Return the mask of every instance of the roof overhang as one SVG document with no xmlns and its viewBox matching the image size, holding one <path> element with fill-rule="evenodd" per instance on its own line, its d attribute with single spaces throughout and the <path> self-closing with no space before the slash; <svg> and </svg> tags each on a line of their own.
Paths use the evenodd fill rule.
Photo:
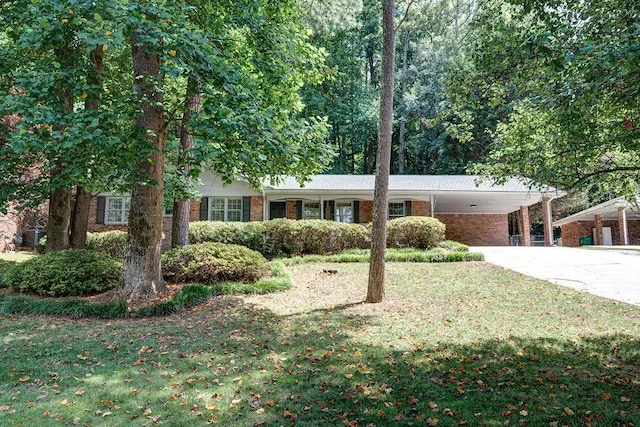
<svg viewBox="0 0 640 427">
<path fill-rule="evenodd" d="M 640 220 L 640 210 L 638 203 L 632 204 L 623 197 L 619 197 L 584 210 L 554 222 L 552 223 L 555 228 L 572 222 L 583 221 L 593 221 L 596 214 L 601 215 L 603 221 L 607 221 L 618 220 L 618 212 L 621 207 L 625 208 L 625 213 L 627 220 Z"/>
</svg>

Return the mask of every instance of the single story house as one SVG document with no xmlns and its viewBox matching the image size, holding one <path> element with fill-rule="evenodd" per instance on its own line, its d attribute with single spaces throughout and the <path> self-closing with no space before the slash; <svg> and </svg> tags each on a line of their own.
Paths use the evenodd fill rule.
<svg viewBox="0 0 640 427">
<path fill-rule="evenodd" d="M 576 247 L 582 244 L 590 244 L 611 246 L 612 245 L 640 245 L 640 209 L 639 202 L 632 203 L 621 197 L 594 206 L 554 222 L 552 227 L 561 227 L 562 246 Z"/>
<path fill-rule="evenodd" d="M 543 192 L 531 189 L 520 181 L 513 179 L 500 186 L 486 182 L 477 184 L 478 176 L 428 175 L 396 175 L 389 178 L 389 218 L 416 215 L 436 217 L 446 225 L 446 238 L 470 245 L 509 245 L 508 213 L 520 210 L 524 230 L 529 230 L 528 207 L 541 201 L 547 214 L 545 221 L 549 245 L 552 240 L 550 201 L 565 194 L 554 189 Z M 257 221 L 279 218 L 300 219 L 322 219 L 366 224 L 372 221 L 375 175 L 315 175 L 302 187 L 292 178 L 286 178 L 278 185 L 265 185 L 258 191 L 239 179 L 226 186 L 218 175 L 208 171 L 201 176 L 199 189 L 202 199 L 191 202 L 190 220 Z M 126 228 L 129 205 L 129 196 L 102 194 L 92 200 L 89 231 L 101 231 Z M 170 236 L 170 212 L 165 219 L 165 235 Z M 524 245 L 530 245 L 528 232 L 524 234 Z"/>
</svg>

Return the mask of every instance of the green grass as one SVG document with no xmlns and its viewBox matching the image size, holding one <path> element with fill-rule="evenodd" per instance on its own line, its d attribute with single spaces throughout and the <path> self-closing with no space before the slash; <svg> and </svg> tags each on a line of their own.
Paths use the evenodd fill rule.
<svg viewBox="0 0 640 427">
<path fill-rule="evenodd" d="M 33 252 L 8 252 L 6 253 L 0 253 L 0 261 L 21 262 L 31 258 L 38 255 Z"/>
<path fill-rule="evenodd" d="M 484 260 L 484 255 L 476 252 L 469 252 L 467 247 L 458 243 L 458 250 L 446 250 L 442 248 L 423 249 L 409 248 L 387 248 L 385 254 L 385 260 L 389 262 L 449 262 L 480 261 Z M 334 263 L 362 263 L 369 262 L 370 258 L 370 250 L 366 249 L 351 249 L 339 253 L 326 255 L 307 255 L 294 257 L 283 260 L 288 265 L 294 265 L 302 263 L 331 262 Z"/>
<path fill-rule="evenodd" d="M 604 246 L 588 245 L 587 245 L 579 247 L 581 248 L 589 250 L 610 250 L 625 251 L 629 251 L 640 252 L 640 248 L 636 247 L 618 246 Z"/>
<path fill-rule="evenodd" d="M 0 425 L 85 425 L 98 426 L 149 425 L 192 426 L 214 421 L 223 426 L 441 425 L 619 426 L 640 425 L 640 308 L 572 291 L 479 262 L 450 264 L 388 263 L 385 302 L 374 305 L 361 303 L 366 292 L 367 264 L 304 263 L 287 268 L 295 286 L 278 294 L 218 297 L 177 314 L 159 318 L 112 320 L 79 320 L 0 314 Z"/>
</svg>

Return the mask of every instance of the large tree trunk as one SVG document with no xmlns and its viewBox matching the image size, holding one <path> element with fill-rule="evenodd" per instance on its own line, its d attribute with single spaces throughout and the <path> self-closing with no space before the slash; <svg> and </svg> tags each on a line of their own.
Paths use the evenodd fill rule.
<svg viewBox="0 0 640 427">
<path fill-rule="evenodd" d="M 90 203 L 92 196 L 91 192 L 80 186 L 79 185 L 76 189 L 75 203 L 73 209 L 70 238 L 70 242 L 71 248 L 78 249 L 82 249 L 86 247 L 86 241 L 88 225 L 88 221 L 90 208 Z"/>
<path fill-rule="evenodd" d="M 180 159 L 183 169 L 182 173 L 185 180 L 189 180 L 188 176 L 191 169 L 190 162 L 191 155 L 190 151 L 194 146 L 194 140 L 189 129 L 189 121 L 194 113 L 199 113 L 201 104 L 201 97 L 198 85 L 194 78 L 190 77 L 188 81 L 184 115 L 182 121 L 180 136 L 181 150 L 181 155 Z M 190 207 L 190 201 L 177 199 L 174 200 L 172 224 L 172 238 L 171 243 L 172 247 L 180 247 L 188 244 L 188 235 Z"/>
<path fill-rule="evenodd" d="M 70 241 L 71 247 L 77 249 L 81 249 L 86 247 L 86 242 L 91 196 L 91 192 L 86 189 L 82 186 L 77 186 L 71 226 Z M 100 109 L 100 99 L 103 89 L 104 52 L 103 45 L 97 45 L 89 54 L 89 59 L 92 66 L 87 76 L 87 82 L 90 86 L 85 99 L 85 110 L 91 111 Z"/>
<path fill-rule="evenodd" d="M 162 277 L 160 263 L 162 236 L 163 204 L 163 188 L 164 180 L 163 171 L 166 131 L 164 120 L 162 103 L 163 99 L 161 91 L 155 88 L 160 85 L 160 57 L 145 44 L 143 37 L 134 33 L 132 37 L 134 92 L 142 98 L 142 113 L 137 121 L 137 125 L 146 132 L 145 137 L 157 148 L 146 159 L 142 159 L 136 166 L 141 175 L 151 180 L 151 183 L 136 185 L 132 191 L 128 225 L 128 234 L 124 260 L 124 269 L 120 282 L 120 294 L 128 300 L 149 298 L 167 289 Z"/>
<path fill-rule="evenodd" d="M 406 106 L 404 111 L 403 111 L 400 118 L 398 140 L 399 140 L 398 151 L 398 174 L 404 174 L 405 164 L 406 140 Z M 410 35 L 410 31 L 408 28 L 405 32 L 405 40 L 403 54 L 403 65 L 399 98 L 404 102 L 404 95 L 405 95 L 408 77 L 407 75 L 408 71 L 408 56 Z"/>
<path fill-rule="evenodd" d="M 72 191 L 70 187 L 65 188 L 64 184 L 64 166 L 60 160 L 53 160 L 50 175 L 50 179 L 53 189 L 49 196 L 49 211 L 47 227 L 47 240 L 46 251 L 51 252 L 59 250 L 68 249 L 70 242 L 69 237 L 72 209 Z M 60 113 L 67 114 L 73 112 L 73 92 L 66 82 L 62 82 L 57 91 L 58 100 L 60 107 Z M 70 46 L 66 45 L 55 50 L 55 54 L 58 61 L 62 64 L 67 64 L 73 60 L 73 50 Z M 54 124 L 53 127 L 55 131 L 63 131 L 64 127 L 58 124 Z"/>
<path fill-rule="evenodd" d="M 384 297 L 385 269 L 385 258 L 387 226 L 388 198 L 388 191 L 390 168 L 393 115 L 393 102 L 395 46 L 394 11 L 394 0 L 383 0 L 383 34 L 382 81 L 377 170 L 374 194 L 372 234 L 371 241 L 371 254 L 369 268 L 368 290 L 366 299 L 367 303 L 380 303 Z"/>
<path fill-rule="evenodd" d="M 71 213 L 72 191 L 69 189 L 57 189 L 50 194 L 49 201 L 49 210 L 47 226 L 47 238 L 46 251 L 51 252 L 59 250 L 68 249 L 70 243 L 69 236 L 69 232 Z M 53 180 L 57 174 L 61 172 L 53 170 L 51 174 Z"/>
</svg>

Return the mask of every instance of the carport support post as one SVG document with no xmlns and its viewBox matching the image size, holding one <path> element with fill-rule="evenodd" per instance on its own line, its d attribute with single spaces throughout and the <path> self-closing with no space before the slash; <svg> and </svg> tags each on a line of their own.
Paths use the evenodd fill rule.
<svg viewBox="0 0 640 427">
<path fill-rule="evenodd" d="M 553 246 L 553 234 L 552 219 L 551 202 L 553 198 L 548 196 L 543 196 L 542 201 L 543 220 L 544 238 L 545 246 Z"/>
<path fill-rule="evenodd" d="M 522 235 L 522 246 L 531 246 L 530 233 L 530 228 L 529 211 L 527 206 L 521 206 L 520 211 L 520 219 L 521 219 L 520 223 L 521 229 L 520 231 Z"/>
<path fill-rule="evenodd" d="M 629 245 L 628 234 L 626 215 L 626 206 L 618 206 L 618 221 L 620 240 L 621 244 L 625 245 L 625 246 Z"/>
<path fill-rule="evenodd" d="M 594 244 L 597 245 L 602 245 L 604 244 L 603 237 L 603 232 L 602 215 L 600 214 L 595 214 L 594 217 L 595 236 L 595 240 Z"/>
</svg>

